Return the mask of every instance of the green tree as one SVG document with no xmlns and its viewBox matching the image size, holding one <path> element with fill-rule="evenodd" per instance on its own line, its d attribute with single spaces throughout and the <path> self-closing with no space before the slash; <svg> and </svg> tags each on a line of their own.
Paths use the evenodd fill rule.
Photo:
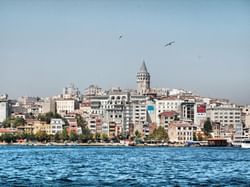
<svg viewBox="0 0 250 187">
<path fill-rule="evenodd" d="M 135 136 L 138 140 L 139 139 L 141 138 L 141 134 L 137 129 L 135 132 Z"/>
<path fill-rule="evenodd" d="M 75 131 L 71 131 L 70 134 L 69 138 L 71 142 L 72 140 L 73 142 L 77 140 L 78 138 L 78 136 Z"/>
<path fill-rule="evenodd" d="M 56 142 L 60 142 L 61 139 L 60 134 L 62 133 L 57 132 L 54 136 L 54 141 Z"/>
<path fill-rule="evenodd" d="M 7 117 L 2 123 L 3 127 L 6 128 L 10 128 L 13 124 L 15 119 L 12 117 Z"/>
<path fill-rule="evenodd" d="M 165 127 L 160 126 L 157 128 L 150 134 L 149 135 L 147 139 L 153 140 L 155 141 L 159 141 L 157 142 L 162 141 L 168 141 L 168 135 L 164 128 Z"/>
<path fill-rule="evenodd" d="M 96 133 L 94 136 L 96 141 L 102 140 L 101 139 L 101 134 L 100 133 Z"/>
<path fill-rule="evenodd" d="M 194 131 L 193 136 L 193 141 L 197 141 L 196 131 L 195 133 Z"/>
<path fill-rule="evenodd" d="M 66 128 L 65 127 L 60 135 L 60 139 L 64 141 L 69 140 L 69 138 L 68 133 Z"/>
<path fill-rule="evenodd" d="M 81 135 L 80 134 L 80 138 L 81 142 L 85 143 L 89 141 L 90 139 L 91 141 L 93 137 L 89 129 L 88 128 L 84 128 Z"/>
<path fill-rule="evenodd" d="M 101 138 L 104 142 L 108 142 L 109 140 L 109 138 L 107 134 L 101 134 Z"/>
<path fill-rule="evenodd" d="M 16 117 L 13 122 L 13 128 L 15 128 L 19 126 L 23 126 L 27 123 L 26 122 L 23 118 L 19 117 Z"/>
<path fill-rule="evenodd" d="M 50 112 L 43 114 L 39 114 L 37 118 L 38 120 L 46 122 L 48 125 L 50 122 L 52 117 L 53 118 L 63 118 L 57 113 Z"/>
<path fill-rule="evenodd" d="M 8 117 L 7 119 L 2 122 L 2 124 L 4 128 L 8 128 L 12 127 L 15 128 L 19 126 L 22 126 L 26 124 L 26 122 L 23 118 L 19 117 L 13 118 L 15 117 Z"/>
<path fill-rule="evenodd" d="M 87 128 L 87 122 L 81 115 L 77 114 L 76 116 L 77 124 L 80 128 L 81 126 L 82 132 L 84 128 Z"/>
<path fill-rule="evenodd" d="M 210 118 L 206 118 L 208 119 L 205 121 L 203 130 L 206 135 L 208 136 L 212 131 L 212 124 L 210 120 Z"/>
<path fill-rule="evenodd" d="M 11 143 L 16 141 L 16 136 L 14 134 L 10 133 L 6 133 L 4 134 L 3 134 L 1 138 L 2 140 L 3 141 L 7 143 Z"/>
<path fill-rule="evenodd" d="M 47 142 L 49 139 L 49 137 L 45 131 L 38 131 L 35 135 L 37 141 L 41 142 L 45 142 L 43 141 Z"/>
</svg>

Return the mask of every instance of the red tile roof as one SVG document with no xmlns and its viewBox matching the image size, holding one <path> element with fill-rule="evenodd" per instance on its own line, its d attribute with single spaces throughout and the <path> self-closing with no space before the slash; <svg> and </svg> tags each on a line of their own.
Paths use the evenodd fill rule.
<svg viewBox="0 0 250 187">
<path fill-rule="evenodd" d="M 172 117 L 176 116 L 177 114 L 178 116 L 178 113 L 174 111 L 166 111 L 161 113 L 160 112 L 159 116 Z"/>
<path fill-rule="evenodd" d="M 14 133 L 18 131 L 16 130 L 4 128 L 0 128 L 0 133 Z"/>
</svg>

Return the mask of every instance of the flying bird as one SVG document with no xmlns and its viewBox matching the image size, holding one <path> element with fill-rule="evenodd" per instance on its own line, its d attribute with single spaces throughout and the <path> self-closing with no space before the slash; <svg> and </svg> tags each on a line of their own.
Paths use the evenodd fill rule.
<svg viewBox="0 0 250 187">
<path fill-rule="evenodd" d="M 124 36 L 122 35 L 120 35 L 119 38 L 119 40 Z"/>
<path fill-rule="evenodd" d="M 175 44 L 175 41 L 171 41 L 173 42 L 170 42 L 164 45 L 164 47 L 166 47 L 172 45 L 174 42 Z"/>
</svg>

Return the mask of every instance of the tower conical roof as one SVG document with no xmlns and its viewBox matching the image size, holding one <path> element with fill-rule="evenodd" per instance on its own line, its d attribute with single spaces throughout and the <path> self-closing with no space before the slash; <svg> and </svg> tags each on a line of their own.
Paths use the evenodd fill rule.
<svg viewBox="0 0 250 187">
<path fill-rule="evenodd" d="M 140 70 L 140 72 L 147 73 L 148 73 L 146 65 L 144 59 L 141 67 Z"/>
</svg>

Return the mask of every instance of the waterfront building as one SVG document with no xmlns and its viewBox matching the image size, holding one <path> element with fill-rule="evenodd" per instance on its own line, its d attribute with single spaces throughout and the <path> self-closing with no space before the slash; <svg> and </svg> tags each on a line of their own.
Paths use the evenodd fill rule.
<svg viewBox="0 0 250 187">
<path fill-rule="evenodd" d="M 78 127 L 77 121 L 75 117 L 70 117 L 66 118 L 68 122 L 69 126 L 67 128 L 68 135 L 70 135 L 71 132 L 73 132 L 77 134 L 82 134 L 82 132 L 81 127 Z"/>
<path fill-rule="evenodd" d="M 62 119 L 58 118 L 52 118 L 50 124 L 50 128 L 51 126 L 49 134 L 55 135 L 57 133 L 61 133 L 63 131 L 63 127 L 65 124 L 65 123 Z"/>
<path fill-rule="evenodd" d="M 43 131 L 47 133 L 48 134 L 50 134 L 51 130 L 51 128 L 50 124 L 45 123 L 47 122 L 37 120 L 33 120 L 35 121 L 32 121 L 33 127 L 33 133 L 36 134 L 41 131 Z"/>
<path fill-rule="evenodd" d="M 98 133 L 101 134 L 102 132 L 102 116 L 98 114 L 90 114 L 89 118 L 88 119 L 88 127 L 91 133 L 94 134 Z"/>
<path fill-rule="evenodd" d="M 137 74 L 137 92 L 139 95 L 143 95 L 148 93 L 150 90 L 150 75 L 148 71 L 147 72 L 147 68 L 144 60 L 143 62 L 139 72 Z"/>
<path fill-rule="evenodd" d="M 184 121 L 174 121 L 169 124 L 168 131 L 169 141 L 171 142 L 186 143 L 188 141 L 193 141 L 193 135 L 197 128 L 190 122 Z"/>
<path fill-rule="evenodd" d="M 102 123 L 102 134 L 105 134 L 109 136 L 109 124 L 107 123 Z"/>
<path fill-rule="evenodd" d="M 109 122 L 109 129 L 108 127 L 109 131 L 109 136 L 110 138 L 118 136 L 121 134 L 122 134 L 122 130 L 123 128 L 121 124 L 117 124 L 114 122 Z"/>
<path fill-rule="evenodd" d="M 221 127 L 220 126 L 221 131 L 220 134 L 221 138 L 225 138 L 229 141 L 231 141 L 235 130 L 235 126 L 237 126 L 237 124 L 241 124 L 241 109 L 237 106 L 233 104 L 222 104 L 218 105 L 211 104 L 207 109 L 207 117 L 213 122 L 219 122 Z"/>
</svg>

